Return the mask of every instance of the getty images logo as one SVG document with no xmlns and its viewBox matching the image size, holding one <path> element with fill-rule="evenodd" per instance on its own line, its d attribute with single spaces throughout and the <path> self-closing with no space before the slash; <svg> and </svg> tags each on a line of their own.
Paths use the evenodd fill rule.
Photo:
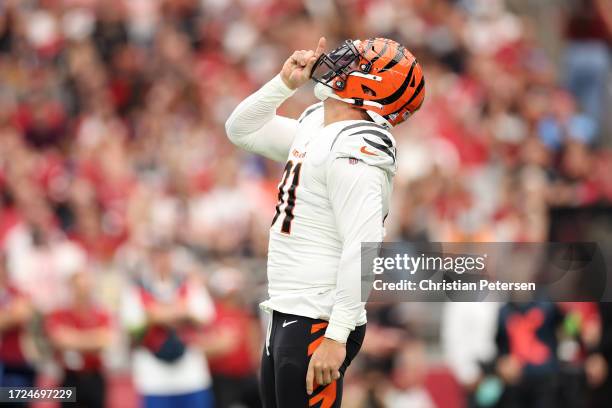
<svg viewBox="0 0 612 408">
<path fill-rule="evenodd" d="M 413 275 L 418 271 L 425 272 L 433 272 L 442 270 L 447 271 L 452 271 L 458 274 L 462 274 L 466 272 L 483 272 L 486 268 L 486 263 L 487 253 L 479 256 L 471 255 L 448 255 L 444 256 L 438 255 L 426 255 L 422 253 L 418 256 L 412 256 L 408 254 L 398 254 L 388 257 L 375 257 L 373 260 L 373 272 L 378 275 L 383 273 L 388 270 L 397 270 L 406 271 Z"/>
</svg>

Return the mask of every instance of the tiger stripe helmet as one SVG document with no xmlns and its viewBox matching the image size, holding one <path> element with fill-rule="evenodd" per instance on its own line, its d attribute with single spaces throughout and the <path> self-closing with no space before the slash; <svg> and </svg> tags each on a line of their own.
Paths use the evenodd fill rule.
<svg viewBox="0 0 612 408">
<path fill-rule="evenodd" d="M 366 111 L 375 122 L 388 128 L 393 127 L 404 121 L 421 107 L 425 94 L 425 82 L 422 70 L 415 57 L 403 46 L 392 40 L 381 38 L 376 38 L 363 41 L 346 40 L 344 44 L 327 54 L 323 54 L 316 62 L 311 73 L 311 78 L 316 81 L 315 94 L 320 99 L 331 97 L 351 104 Z"/>
</svg>

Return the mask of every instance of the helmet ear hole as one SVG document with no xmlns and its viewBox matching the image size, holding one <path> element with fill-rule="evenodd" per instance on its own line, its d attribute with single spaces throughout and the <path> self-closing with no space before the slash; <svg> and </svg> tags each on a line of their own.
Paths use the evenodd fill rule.
<svg viewBox="0 0 612 408">
<path fill-rule="evenodd" d="M 376 92 L 370 88 L 362 84 L 361 87 L 363 92 L 368 95 L 372 96 L 376 96 Z"/>
</svg>

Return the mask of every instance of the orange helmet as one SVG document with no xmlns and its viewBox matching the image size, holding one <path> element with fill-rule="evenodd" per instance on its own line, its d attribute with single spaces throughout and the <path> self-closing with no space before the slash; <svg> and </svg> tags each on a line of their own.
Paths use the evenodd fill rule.
<svg viewBox="0 0 612 408">
<path fill-rule="evenodd" d="M 366 111 L 375 122 L 384 126 L 390 128 L 404 121 L 422 106 L 425 93 L 424 88 L 425 82 L 422 70 L 414 56 L 401 45 L 390 39 L 376 38 L 363 41 L 346 40 L 344 44 L 327 54 L 321 55 L 312 69 L 311 78 L 316 81 L 315 94 L 321 100 L 331 97 L 351 104 Z"/>
</svg>

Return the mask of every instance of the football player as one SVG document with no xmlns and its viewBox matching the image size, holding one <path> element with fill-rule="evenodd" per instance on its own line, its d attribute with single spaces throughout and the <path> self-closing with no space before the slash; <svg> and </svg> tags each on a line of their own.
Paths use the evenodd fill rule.
<svg viewBox="0 0 612 408">
<path fill-rule="evenodd" d="M 325 38 L 321 38 L 316 49 L 296 51 L 287 59 L 278 75 L 238 105 L 225 124 L 228 137 L 237 146 L 276 161 L 286 162 L 278 188 L 278 202 L 270 231 L 267 271 L 269 283 L 269 299 L 262 303 L 262 308 L 272 313 L 262 358 L 261 387 L 263 401 L 266 408 L 325 407 L 340 407 L 343 374 L 360 348 L 365 334 L 366 315 L 361 296 L 361 242 L 382 242 L 396 164 L 396 145 L 389 130 L 405 120 L 422 105 L 425 93 L 423 73 L 414 56 L 397 42 L 382 38 L 345 42 L 335 50 L 325 54 Z M 316 81 L 314 94 L 321 102 L 308 107 L 297 120 L 277 115 L 275 110 L 309 79 Z"/>
</svg>

